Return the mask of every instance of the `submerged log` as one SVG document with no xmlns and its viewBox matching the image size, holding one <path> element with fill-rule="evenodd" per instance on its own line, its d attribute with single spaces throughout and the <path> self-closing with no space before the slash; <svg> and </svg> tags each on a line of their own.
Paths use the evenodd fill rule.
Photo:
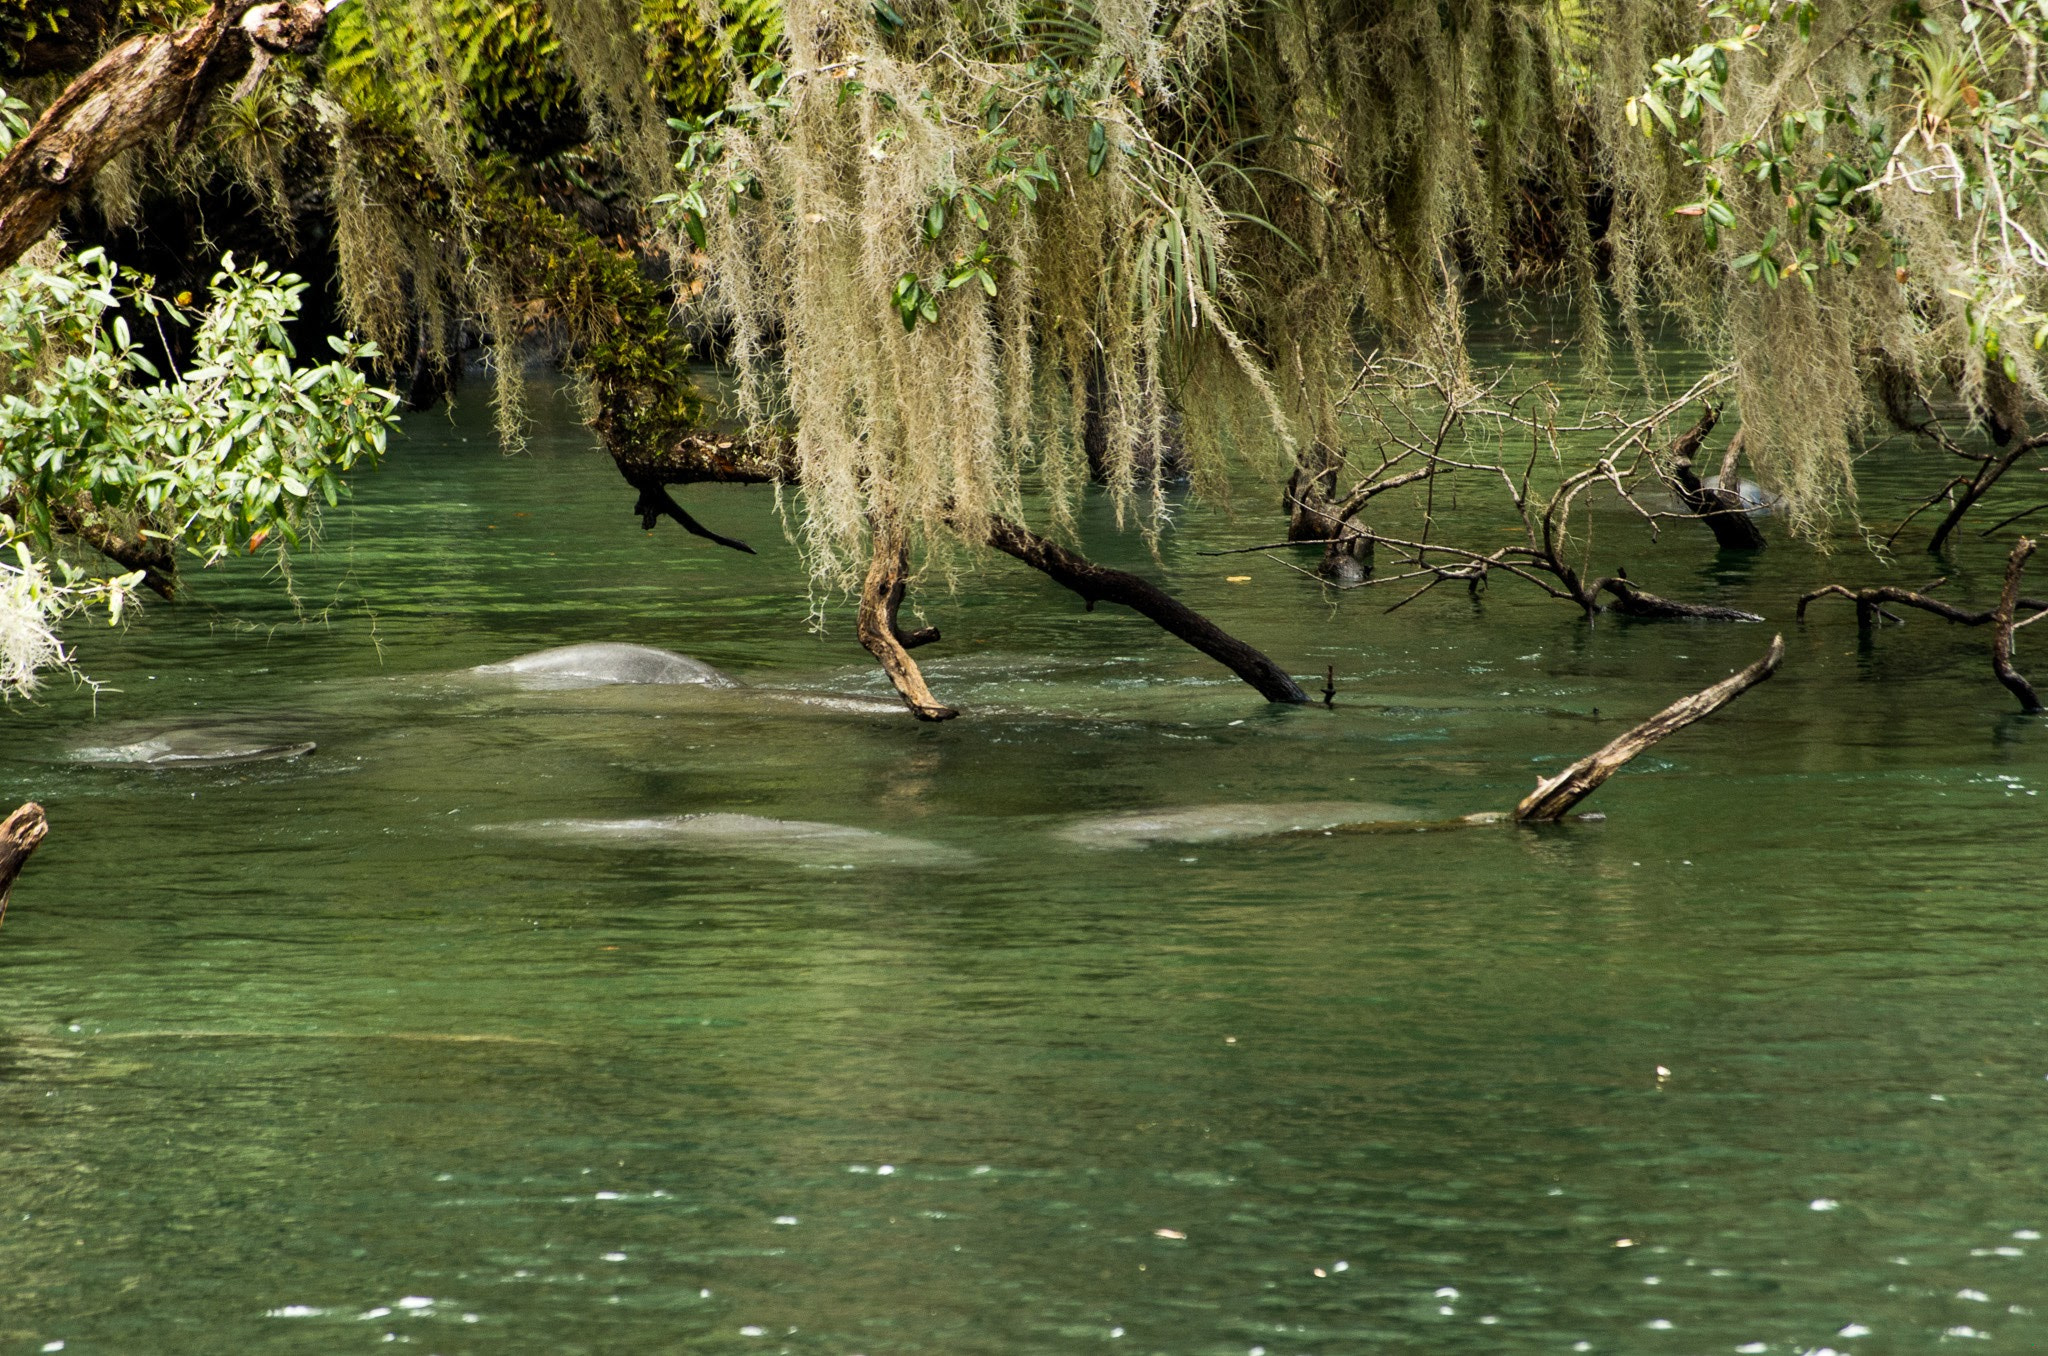
<svg viewBox="0 0 2048 1356">
<path fill-rule="evenodd" d="M 1725 706 L 1753 686 L 1771 677 L 1781 663 L 1784 651 L 1782 636 L 1775 636 L 1764 657 L 1726 679 L 1677 702 L 1541 783 L 1515 807 L 1513 818 L 1518 823 L 1556 822 L 1630 760 L 1666 737 Z"/>
<path fill-rule="evenodd" d="M 2027 562 L 2036 549 L 2036 543 L 2030 538 L 2020 537 L 2009 556 L 2001 596 L 1994 618 L 1993 669 L 2000 682 L 2013 694 L 2026 714 L 2039 714 L 2046 710 L 2033 686 L 2012 664 L 2012 652 L 2021 577 Z"/>
<path fill-rule="evenodd" d="M 38 803 L 30 802 L 21 806 L 0 823 L 0 921 L 4 919 L 12 884 L 47 832 L 48 826 L 44 810 Z"/>
<path fill-rule="evenodd" d="M 0 163 L 0 267 L 10 266 L 56 225 L 61 211 L 114 157 L 166 133 L 177 146 L 191 140 L 210 96 L 274 53 L 306 50 L 323 32 L 327 11 L 320 0 L 287 0 L 245 8 L 217 0 L 203 15 L 175 31 L 135 36 L 112 50 L 70 84 Z"/>
<path fill-rule="evenodd" d="M 1296 681 L 1262 652 L 1232 636 L 1200 614 L 1141 577 L 1096 564 L 1006 519 L 990 518 L 987 544 L 1038 570 L 1083 598 L 1090 611 L 1099 600 L 1132 608 L 1172 634 L 1226 666 L 1273 703 L 1306 704 L 1309 699 Z"/>
<path fill-rule="evenodd" d="M 1765 619 L 1759 614 L 1739 609 L 1667 599 L 1640 589 L 1623 574 L 1599 578 L 1583 586 L 1582 606 L 1590 613 L 1601 610 L 1642 620 L 1707 620 L 1745 622 L 1760 622 Z M 1603 606 L 1597 602 L 1602 593 L 1612 597 L 1614 601 Z"/>
</svg>

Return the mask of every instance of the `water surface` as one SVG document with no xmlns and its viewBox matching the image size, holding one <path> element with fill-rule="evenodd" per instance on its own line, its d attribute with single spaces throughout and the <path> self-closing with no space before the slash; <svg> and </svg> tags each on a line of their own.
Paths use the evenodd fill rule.
<svg viewBox="0 0 2048 1356">
<path fill-rule="evenodd" d="M 1680 523 L 1654 549 L 1623 513 L 1598 518 L 1603 559 L 1659 591 L 1763 611 L 1772 627 L 1592 623 L 1505 580 L 1482 596 L 1332 595 L 1267 559 L 1196 554 L 1271 537 L 1271 491 L 1246 482 L 1231 512 L 1189 506 L 1157 563 L 1092 508 L 1090 552 L 1155 575 L 1314 682 L 1336 667 L 1336 708 L 1278 709 L 1128 612 L 1078 602 L 1005 558 L 921 601 L 946 638 L 918 656 L 961 721 L 924 727 L 894 712 L 841 607 L 811 632 L 803 576 L 766 491 L 698 488 L 688 506 L 759 558 L 634 523 L 631 493 L 561 409 L 526 457 L 497 456 L 480 409 L 420 418 L 284 587 L 252 565 L 195 578 L 192 603 L 77 638 L 101 692 L 56 691 L 0 723 L 0 800 L 42 799 L 54 824 L 0 935 L 0 1351 L 110 1352 L 849 1353 L 1859 1352 L 2048 1348 L 2048 923 L 2040 874 L 2047 733 L 1990 680 L 1987 637 L 1920 617 L 1861 646 L 1846 607 L 1793 624 L 1790 599 L 1820 578 L 1923 583 L 1942 569 L 1784 547 L 1738 562 Z M 1088 819 L 1245 804 L 1322 826 L 1331 801 L 1425 822 L 1509 806 L 1543 773 L 1761 652 L 1777 626 L 1789 645 L 1781 676 L 1638 762 L 1591 801 L 1604 824 L 1091 842 Z M 650 686 L 537 690 L 460 673 L 549 646 L 612 640 L 675 649 L 773 694 Z M 72 753 L 208 722 L 311 754 L 229 766 L 93 766 Z M 1871 516 L 1942 473 L 1896 448 L 1867 464 Z M 1988 599 L 1999 552 L 1967 532 L 1950 590 Z M 1500 531 L 1477 494 L 1443 508 L 1473 531 Z M 718 834 L 619 830 L 717 815 Z"/>
</svg>

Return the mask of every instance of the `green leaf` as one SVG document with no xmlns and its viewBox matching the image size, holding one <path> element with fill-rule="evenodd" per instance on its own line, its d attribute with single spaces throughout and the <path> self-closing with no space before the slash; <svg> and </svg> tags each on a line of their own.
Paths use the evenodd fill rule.
<svg viewBox="0 0 2048 1356">
<path fill-rule="evenodd" d="M 1107 128 L 1101 121 L 1095 121 L 1092 126 L 1089 136 L 1089 151 L 1087 165 L 1087 173 L 1091 178 L 1099 175 L 1106 159 L 1108 144 Z"/>
</svg>

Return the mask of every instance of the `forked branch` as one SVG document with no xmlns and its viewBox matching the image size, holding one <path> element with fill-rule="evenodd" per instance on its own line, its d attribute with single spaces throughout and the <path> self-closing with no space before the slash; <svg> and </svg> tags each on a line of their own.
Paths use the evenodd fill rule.
<svg viewBox="0 0 2048 1356">
<path fill-rule="evenodd" d="M 2036 543 L 2030 538 L 2020 537 L 2009 556 L 2000 600 L 1994 619 L 1993 669 L 2000 682 L 2016 697 L 2025 713 L 2038 714 L 2046 710 L 2033 686 L 2012 664 L 2012 654 L 2017 612 L 2021 577 L 2028 560 L 2036 549 Z"/>
<path fill-rule="evenodd" d="M 959 710 L 943 705 L 934 697 L 908 649 L 940 638 L 933 627 L 906 636 L 897 620 L 908 576 L 908 544 L 898 528 L 876 532 L 869 567 L 862 590 L 857 625 L 859 639 L 879 663 L 913 714 L 920 720 L 936 722 L 953 719 Z"/>
</svg>

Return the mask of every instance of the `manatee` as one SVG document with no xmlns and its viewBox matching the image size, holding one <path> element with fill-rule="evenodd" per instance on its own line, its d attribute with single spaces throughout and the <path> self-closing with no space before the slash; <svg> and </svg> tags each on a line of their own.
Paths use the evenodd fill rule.
<svg viewBox="0 0 2048 1356">
<path fill-rule="evenodd" d="M 700 661 L 666 650 L 626 643 L 590 643 L 555 648 L 520 656 L 502 663 L 478 666 L 471 672 L 482 675 L 510 675 L 523 687 L 547 689 L 587 687 L 617 684 L 654 685 L 691 685 L 728 690 L 741 684 Z"/>
<path fill-rule="evenodd" d="M 830 823 L 779 819 L 739 813 L 716 812 L 670 816 L 614 819 L 558 819 L 479 827 L 561 842 L 584 842 L 631 846 L 673 847 L 709 853 L 758 856 L 824 864 L 896 864 L 947 867 L 969 866 L 979 859 L 969 852 L 923 840 Z"/>
<path fill-rule="evenodd" d="M 1301 802 L 1276 804 L 1244 803 L 1161 809 L 1088 818 L 1069 823 L 1056 830 L 1057 837 L 1078 845 L 1096 848 L 1141 848 L 1157 843 L 1199 844 L 1220 842 L 1368 823 L 1412 822 L 1420 818 L 1414 812 L 1382 804 L 1350 802 Z"/>
<path fill-rule="evenodd" d="M 276 741 L 266 736 L 219 728 L 189 727 L 155 732 L 129 742 L 77 747 L 70 752 L 72 761 L 99 766 L 132 766 L 156 768 L 205 768 L 251 762 L 294 759 L 315 751 L 315 742 Z"/>
<path fill-rule="evenodd" d="M 1776 496 L 1772 495 L 1755 482 L 1747 479 L 1737 479 L 1734 492 L 1742 504 L 1744 512 L 1753 517 L 1763 515 L 1775 510 L 1779 502 Z M 1723 483 L 1720 476 L 1707 476 L 1702 482 L 1703 486 L 1710 491 L 1718 491 Z"/>
</svg>

